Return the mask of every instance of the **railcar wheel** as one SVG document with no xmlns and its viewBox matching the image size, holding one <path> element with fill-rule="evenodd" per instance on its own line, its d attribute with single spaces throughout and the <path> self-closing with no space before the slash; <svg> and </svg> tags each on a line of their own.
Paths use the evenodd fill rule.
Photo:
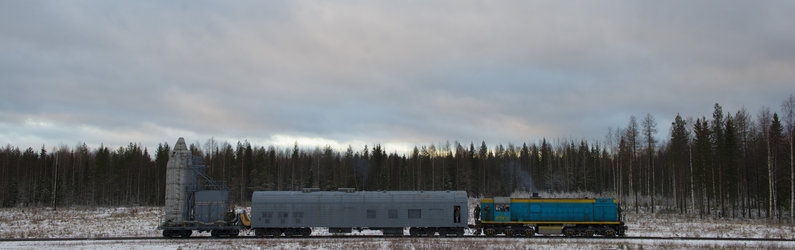
<svg viewBox="0 0 795 250">
<path fill-rule="evenodd" d="M 264 229 L 255 229 L 254 232 L 255 236 L 258 237 L 264 237 L 266 234 Z"/>
<path fill-rule="evenodd" d="M 465 230 L 463 228 L 459 228 L 455 230 L 455 235 L 458 237 L 464 236 Z"/>
<path fill-rule="evenodd" d="M 183 230 L 182 235 L 182 237 L 186 238 L 191 236 L 192 232 L 192 230 Z"/>
<path fill-rule="evenodd" d="M 409 232 L 410 236 L 415 237 L 419 236 L 419 230 L 420 229 L 416 228 L 413 227 L 409 229 Z"/>
<path fill-rule="evenodd" d="M 265 235 L 269 236 L 270 237 L 278 237 L 282 235 L 282 231 L 279 229 L 269 229 L 265 231 Z"/>
<path fill-rule="evenodd" d="M 220 238 L 219 231 L 217 230 L 211 230 L 211 236 L 215 238 Z"/>
<path fill-rule="evenodd" d="M 309 228 L 301 228 L 300 231 L 302 237 L 307 237 L 311 235 L 311 229 Z"/>
</svg>

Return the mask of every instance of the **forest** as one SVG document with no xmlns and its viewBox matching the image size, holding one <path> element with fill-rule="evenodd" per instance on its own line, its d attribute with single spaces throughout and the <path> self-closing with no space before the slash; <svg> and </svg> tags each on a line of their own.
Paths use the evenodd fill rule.
<svg viewBox="0 0 795 250">
<path fill-rule="evenodd" d="M 237 205 L 248 203 L 252 192 L 262 190 L 298 190 L 309 187 L 331 190 L 349 187 L 359 190 L 465 190 L 472 196 L 508 196 L 514 191 L 557 193 L 584 193 L 604 197 L 618 197 L 626 210 L 658 212 L 693 213 L 713 217 L 795 218 L 795 173 L 793 166 L 793 110 L 795 99 L 791 94 L 782 104 L 779 112 L 764 107 L 754 116 L 744 108 L 736 111 L 726 111 L 717 103 L 711 116 L 691 117 L 675 116 L 668 135 L 659 135 L 655 118 L 648 114 L 640 118 L 630 116 L 625 126 L 609 129 L 602 140 L 591 141 L 571 138 L 541 139 L 535 142 L 489 146 L 485 141 L 464 143 L 457 142 L 416 146 L 408 153 L 393 153 L 378 144 L 340 150 L 329 147 L 302 148 L 297 142 L 292 148 L 253 145 L 245 141 L 231 144 L 210 139 L 203 143 L 192 143 L 190 149 L 194 155 L 203 157 L 209 177 L 226 182 Z M 116 148 L 101 146 L 93 150 L 85 145 L 32 148 L 23 148 L 7 145 L 0 150 L 0 204 L 4 207 L 48 206 L 92 206 L 163 205 L 166 167 L 172 138 L 166 138 L 153 152 L 135 143 Z"/>
</svg>

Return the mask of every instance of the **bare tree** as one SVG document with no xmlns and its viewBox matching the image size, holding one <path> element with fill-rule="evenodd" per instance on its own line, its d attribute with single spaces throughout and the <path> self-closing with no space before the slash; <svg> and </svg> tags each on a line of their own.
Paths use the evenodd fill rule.
<svg viewBox="0 0 795 250">
<path fill-rule="evenodd" d="M 696 205 L 696 195 L 695 182 L 694 178 L 695 176 L 693 166 L 693 156 L 692 152 L 694 147 L 690 141 L 690 136 L 691 138 L 693 133 L 694 129 L 687 130 L 688 140 L 688 161 L 690 173 L 690 183 L 691 203 L 693 207 L 693 213 L 696 213 L 697 206 Z M 693 117 L 688 117 L 686 123 L 691 125 L 695 124 Z"/>
<path fill-rule="evenodd" d="M 637 140 L 639 133 L 638 128 L 638 124 L 635 116 L 633 114 L 625 131 L 627 139 L 631 152 L 630 158 L 629 175 L 629 183 L 630 193 L 634 193 L 634 204 L 636 212 L 639 212 L 638 205 L 638 193 L 636 188 L 634 188 L 633 182 L 633 172 L 637 146 Z"/>
<path fill-rule="evenodd" d="M 773 216 L 775 211 L 776 203 L 775 178 L 775 173 L 773 165 L 773 153 L 771 150 L 771 145 L 769 133 L 772 116 L 769 108 L 763 107 L 758 119 L 759 126 L 761 130 L 761 134 L 764 141 L 765 139 L 765 146 L 768 171 L 768 186 L 769 198 L 768 217 Z"/>
<path fill-rule="evenodd" d="M 788 132 L 788 139 L 790 155 L 790 165 L 791 177 L 790 181 L 791 187 L 791 203 L 790 212 L 791 222 L 795 224 L 795 166 L 793 166 L 793 133 L 795 129 L 795 124 L 793 124 L 793 119 L 795 119 L 795 97 L 791 94 L 782 104 L 782 115 L 785 120 L 785 125 Z"/>
<path fill-rule="evenodd" d="M 651 114 L 647 113 L 642 122 L 642 127 L 645 141 L 647 145 L 648 163 L 648 168 L 650 175 L 651 181 L 647 182 L 647 186 L 651 186 L 649 193 L 651 200 L 651 211 L 653 214 L 655 210 L 654 206 L 655 187 L 655 171 L 653 162 L 654 154 L 654 149 L 656 141 L 653 135 L 657 132 L 656 125 L 657 125 L 655 120 Z"/>
</svg>

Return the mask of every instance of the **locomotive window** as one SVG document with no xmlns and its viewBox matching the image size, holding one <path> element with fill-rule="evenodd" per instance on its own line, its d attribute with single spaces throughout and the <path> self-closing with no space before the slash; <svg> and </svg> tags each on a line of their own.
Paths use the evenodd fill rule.
<svg viewBox="0 0 795 250">
<path fill-rule="evenodd" d="M 398 215 L 397 209 L 391 209 L 388 211 L 388 215 L 389 219 L 395 219 L 399 216 Z"/>
<path fill-rule="evenodd" d="M 421 217 L 421 209 L 409 209 L 408 212 L 408 218 L 411 219 L 420 219 Z"/>
</svg>

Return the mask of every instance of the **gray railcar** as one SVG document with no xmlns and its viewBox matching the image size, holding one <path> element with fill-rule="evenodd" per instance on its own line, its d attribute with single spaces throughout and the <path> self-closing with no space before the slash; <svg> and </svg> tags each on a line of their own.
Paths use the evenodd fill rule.
<svg viewBox="0 0 795 250">
<path fill-rule="evenodd" d="M 467 195 L 465 191 L 362 191 L 358 192 L 328 191 L 303 192 L 299 191 L 259 191 L 253 193 L 251 209 L 251 226 L 257 236 L 278 236 L 283 234 L 289 236 L 302 236 L 309 235 L 312 227 L 325 227 L 334 233 L 347 233 L 354 229 L 379 229 L 390 235 L 402 235 L 404 227 L 409 229 L 411 235 L 432 235 L 438 232 L 441 235 L 463 235 L 468 219 Z"/>
</svg>

